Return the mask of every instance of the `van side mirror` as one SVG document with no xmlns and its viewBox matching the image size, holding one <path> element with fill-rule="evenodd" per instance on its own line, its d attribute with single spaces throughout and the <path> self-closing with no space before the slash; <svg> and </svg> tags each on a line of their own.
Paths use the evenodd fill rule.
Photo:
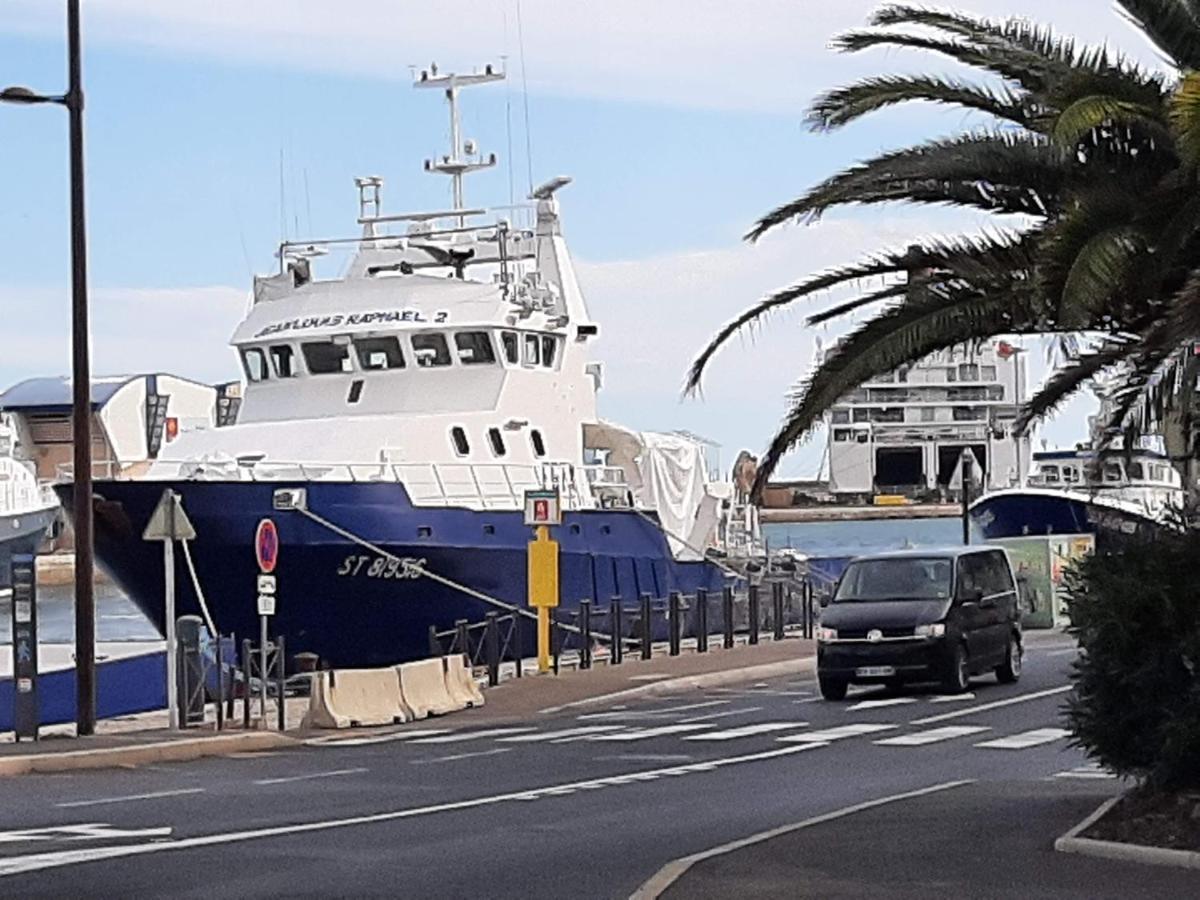
<svg viewBox="0 0 1200 900">
<path fill-rule="evenodd" d="M 828 607 L 830 603 L 832 598 L 830 594 L 824 593 L 819 596 L 818 601 L 819 607 L 822 608 Z"/>
</svg>

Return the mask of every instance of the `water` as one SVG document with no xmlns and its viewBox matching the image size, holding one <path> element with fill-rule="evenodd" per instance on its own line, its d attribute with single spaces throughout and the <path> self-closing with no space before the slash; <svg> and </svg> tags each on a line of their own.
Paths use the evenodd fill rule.
<svg viewBox="0 0 1200 900">
<path fill-rule="evenodd" d="M 823 557 L 843 557 L 902 548 L 906 546 L 943 546 L 960 544 L 962 540 L 962 522 L 958 517 L 940 518 L 790 523 L 768 523 L 763 526 L 764 536 L 772 550 L 787 547 L 795 548 L 810 556 Z"/>
<path fill-rule="evenodd" d="M 104 581 L 96 583 L 97 638 L 101 641 L 126 641 L 161 640 L 159 633 L 129 599 L 111 582 Z M 72 643 L 74 639 L 74 606 L 73 585 L 41 586 L 38 591 L 38 629 L 40 641 L 44 643 Z M 10 621 L 7 609 L 0 608 L 0 647 L 11 641 Z"/>
</svg>

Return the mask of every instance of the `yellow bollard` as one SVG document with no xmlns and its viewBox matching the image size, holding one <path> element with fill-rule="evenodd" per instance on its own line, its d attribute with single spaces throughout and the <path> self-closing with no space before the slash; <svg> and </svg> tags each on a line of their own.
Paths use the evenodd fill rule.
<svg viewBox="0 0 1200 900">
<path fill-rule="evenodd" d="M 540 525 L 535 528 L 535 539 L 528 544 L 528 603 L 538 609 L 538 672 L 548 672 L 551 667 L 551 632 L 550 609 L 559 605 L 558 543 L 550 538 L 549 526 Z"/>
</svg>

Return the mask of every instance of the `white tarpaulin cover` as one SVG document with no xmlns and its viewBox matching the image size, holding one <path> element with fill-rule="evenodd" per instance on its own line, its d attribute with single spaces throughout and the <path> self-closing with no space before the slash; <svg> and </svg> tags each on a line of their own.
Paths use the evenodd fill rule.
<svg viewBox="0 0 1200 900">
<path fill-rule="evenodd" d="M 671 536 L 690 537 L 698 510 L 706 495 L 705 463 L 701 445 L 677 435 L 642 432 L 643 451 L 637 461 L 642 480 L 639 499 L 657 512 L 675 557 L 682 559 L 699 559 L 701 555 Z"/>
</svg>

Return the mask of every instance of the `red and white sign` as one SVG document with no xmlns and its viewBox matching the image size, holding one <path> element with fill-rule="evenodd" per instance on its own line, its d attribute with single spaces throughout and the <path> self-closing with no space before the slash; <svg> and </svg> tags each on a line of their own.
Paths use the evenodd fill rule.
<svg viewBox="0 0 1200 900">
<path fill-rule="evenodd" d="M 525 524 L 531 526 L 554 525 L 560 525 L 562 521 L 561 512 L 560 497 L 557 490 L 527 490 L 525 494 Z"/>
<path fill-rule="evenodd" d="M 278 561 L 279 547 L 279 539 L 277 530 L 273 521 L 269 519 L 262 519 L 258 525 L 255 538 L 255 547 L 256 557 L 260 571 L 265 574 L 272 573 L 275 569 Z"/>
</svg>

